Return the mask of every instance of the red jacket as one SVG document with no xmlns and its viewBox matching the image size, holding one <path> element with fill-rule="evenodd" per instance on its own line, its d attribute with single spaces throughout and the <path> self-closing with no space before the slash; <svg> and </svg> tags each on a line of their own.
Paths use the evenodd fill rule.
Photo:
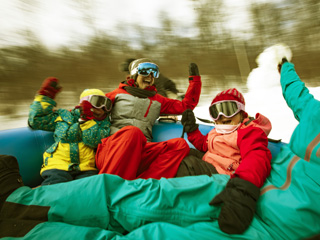
<svg viewBox="0 0 320 240">
<path fill-rule="evenodd" d="M 156 119 L 162 114 L 182 114 L 187 109 L 194 109 L 199 101 L 201 90 L 201 76 L 193 76 L 193 80 L 189 80 L 189 86 L 183 100 L 170 99 L 157 94 L 151 97 L 143 98 L 131 95 L 123 88 L 129 85 L 125 83 L 120 83 L 119 88 L 116 89 L 106 94 L 113 102 L 113 107 L 111 113 L 111 135 L 123 127 L 131 125 L 140 128 L 150 142 L 152 139 L 152 127 Z"/>
<path fill-rule="evenodd" d="M 271 153 L 268 147 L 268 140 L 267 136 L 271 130 L 271 124 L 269 120 L 261 114 L 257 114 L 256 119 L 251 121 L 249 118 L 246 118 L 236 131 L 229 134 L 220 134 L 214 129 L 212 130 L 205 136 L 198 130 L 188 134 L 188 139 L 197 149 L 206 153 L 202 159 L 212 164 L 220 174 L 227 174 L 232 176 L 230 177 L 239 177 L 252 183 L 260 188 L 264 184 L 265 180 L 270 173 L 271 167 Z"/>
</svg>

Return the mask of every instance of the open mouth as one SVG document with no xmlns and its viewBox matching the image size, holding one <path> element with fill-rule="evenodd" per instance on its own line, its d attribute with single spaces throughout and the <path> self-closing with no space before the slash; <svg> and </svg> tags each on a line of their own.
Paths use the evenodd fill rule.
<svg viewBox="0 0 320 240">
<path fill-rule="evenodd" d="M 152 81 L 150 80 L 143 80 L 143 83 L 147 84 L 151 84 Z"/>
</svg>

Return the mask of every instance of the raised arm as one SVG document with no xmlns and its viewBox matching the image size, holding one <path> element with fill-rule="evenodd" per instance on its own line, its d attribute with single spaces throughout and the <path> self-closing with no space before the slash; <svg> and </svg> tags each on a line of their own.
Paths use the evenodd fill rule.
<svg viewBox="0 0 320 240">
<path fill-rule="evenodd" d="M 308 89 L 305 85 L 301 80 L 295 71 L 294 64 L 284 61 L 281 68 L 281 78 L 280 80 L 282 88 L 282 92 L 285 99 L 288 105 L 292 110 L 296 119 L 300 121 L 303 116 L 308 115 L 316 109 L 319 109 L 320 103 L 318 100 L 314 99 L 313 95 L 310 94 Z"/>
<path fill-rule="evenodd" d="M 36 95 L 34 101 L 31 105 L 29 110 L 28 125 L 33 129 L 41 130 L 54 131 L 55 127 L 55 120 L 59 115 L 53 110 L 56 105 L 54 99 L 57 93 L 61 91 L 61 87 L 57 78 L 51 77 L 47 77 L 43 82 L 38 92 L 38 95 Z"/>
<path fill-rule="evenodd" d="M 191 109 L 193 110 L 197 105 L 199 101 L 201 92 L 201 79 L 197 65 L 195 63 L 191 63 L 189 66 L 189 86 L 186 93 L 184 98 L 182 101 L 174 99 L 171 99 L 163 97 L 161 99 L 161 109 L 160 114 L 181 114 L 187 109 Z"/>
</svg>

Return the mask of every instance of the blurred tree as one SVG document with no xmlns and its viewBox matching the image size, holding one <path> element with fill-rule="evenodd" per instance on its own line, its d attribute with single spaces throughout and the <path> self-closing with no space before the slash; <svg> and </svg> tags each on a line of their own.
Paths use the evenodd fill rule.
<svg viewBox="0 0 320 240">
<path fill-rule="evenodd" d="M 49 51 L 36 36 L 34 30 L 28 30 L 27 25 L 38 24 L 36 14 L 42 11 L 41 7 L 43 3 L 38 0 L 18 0 L 19 6 L 19 13 L 24 15 L 26 24 L 22 24 L 22 28 L 13 37 L 20 46 L 8 47 L 0 49 L 0 101 L 15 102 L 18 96 L 25 102 L 29 102 L 45 77 L 54 76 L 60 78 L 63 83 L 64 90 L 62 94 L 71 95 L 76 91 L 76 96 L 85 88 L 90 87 L 101 88 L 106 91 L 113 90 L 123 79 L 123 74 L 118 69 L 118 65 L 127 58 L 148 57 L 158 62 L 163 73 L 175 79 L 184 78 L 188 76 L 188 64 L 195 61 L 199 66 L 200 71 L 206 80 L 203 84 L 204 91 L 209 90 L 213 86 L 224 84 L 232 79 L 239 82 L 244 79 L 254 64 L 257 54 L 274 43 L 284 42 L 294 49 L 294 61 L 301 70 L 300 75 L 318 76 L 319 49 L 320 39 L 320 16 L 319 12 L 320 4 L 319 0 L 282 0 L 269 2 L 251 1 L 250 9 L 253 28 L 253 32 L 246 35 L 246 39 L 233 35 L 225 26 L 226 14 L 224 10 L 223 0 L 189 0 L 193 7 L 196 15 L 196 23 L 187 27 L 186 23 L 176 22 L 165 12 L 161 12 L 157 16 L 161 26 L 152 27 L 124 22 L 119 22 L 114 30 L 100 30 L 94 12 L 99 5 L 94 1 L 88 0 L 79 1 L 65 0 L 66 4 L 75 11 L 70 17 L 70 21 L 78 20 L 92 32 L 88 41 L 75 37 L 74 44 L 65 45 L 59 49 Z M 7 39 L 6 32 L 1 37 Z M 182 33 L 192 33 L 190 36 Z"/>
<path fill-rule="evenodd" d="M 196 14 L 197 18 L 196 23 L 197 30 L 199 31 L 199 37 L 200 45 L 199 43 L 200 50 L 209 51 L 207 50 L 226 48 L 228 45 L 228 32 L 224 25 L 225 19 L 225 15 L 222 7 L 224 2 L 221 0 L 192 0 Z"/>
<path fill-rule="evenodd" d="M 252 22 L 253 22 L 253 29 L 254 37 L 252 40 L 253 44 L 258 46 L 262 46 L 266 47 L 283 41 L 282 34 L 284 29 L 282 23 L 283 25 L 282 14 L 282 9 L 278 7 L 275 3 L 265 2 L 267 3 L 255 3 L 251 5 L 250 9 Z"/>
<path fill-rule="evenodd" d="M 295 13 L 294 18 L 297 22 L 296 35 L 298 38 L 303 39 L 303 47 L 307 47 L 310 50 L 318 50 L 320 45 L 320 4 L 319 0 L 296 0 L 296 5 L 300 7 L 295 7 Z"/>
</svg>

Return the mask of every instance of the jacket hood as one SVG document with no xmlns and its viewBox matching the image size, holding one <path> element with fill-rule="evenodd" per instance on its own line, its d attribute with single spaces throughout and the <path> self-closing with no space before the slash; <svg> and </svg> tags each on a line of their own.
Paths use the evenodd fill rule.
<svg viewBox="0 0 320 240">
<path fill-rule="evenodd" d="M 268 136 L 272 129 L 272 125 L 269 119 L 263 115 L 259 113 L 257 113 L 254 120 L 250 121 L 250 118 L 246 118 L 243 122 L 243 127 L 252 126 L 254 126 L 262 129 L 266 134 Z M 250 122 L 247 124 L 245 123 Z"/>
</svg>

